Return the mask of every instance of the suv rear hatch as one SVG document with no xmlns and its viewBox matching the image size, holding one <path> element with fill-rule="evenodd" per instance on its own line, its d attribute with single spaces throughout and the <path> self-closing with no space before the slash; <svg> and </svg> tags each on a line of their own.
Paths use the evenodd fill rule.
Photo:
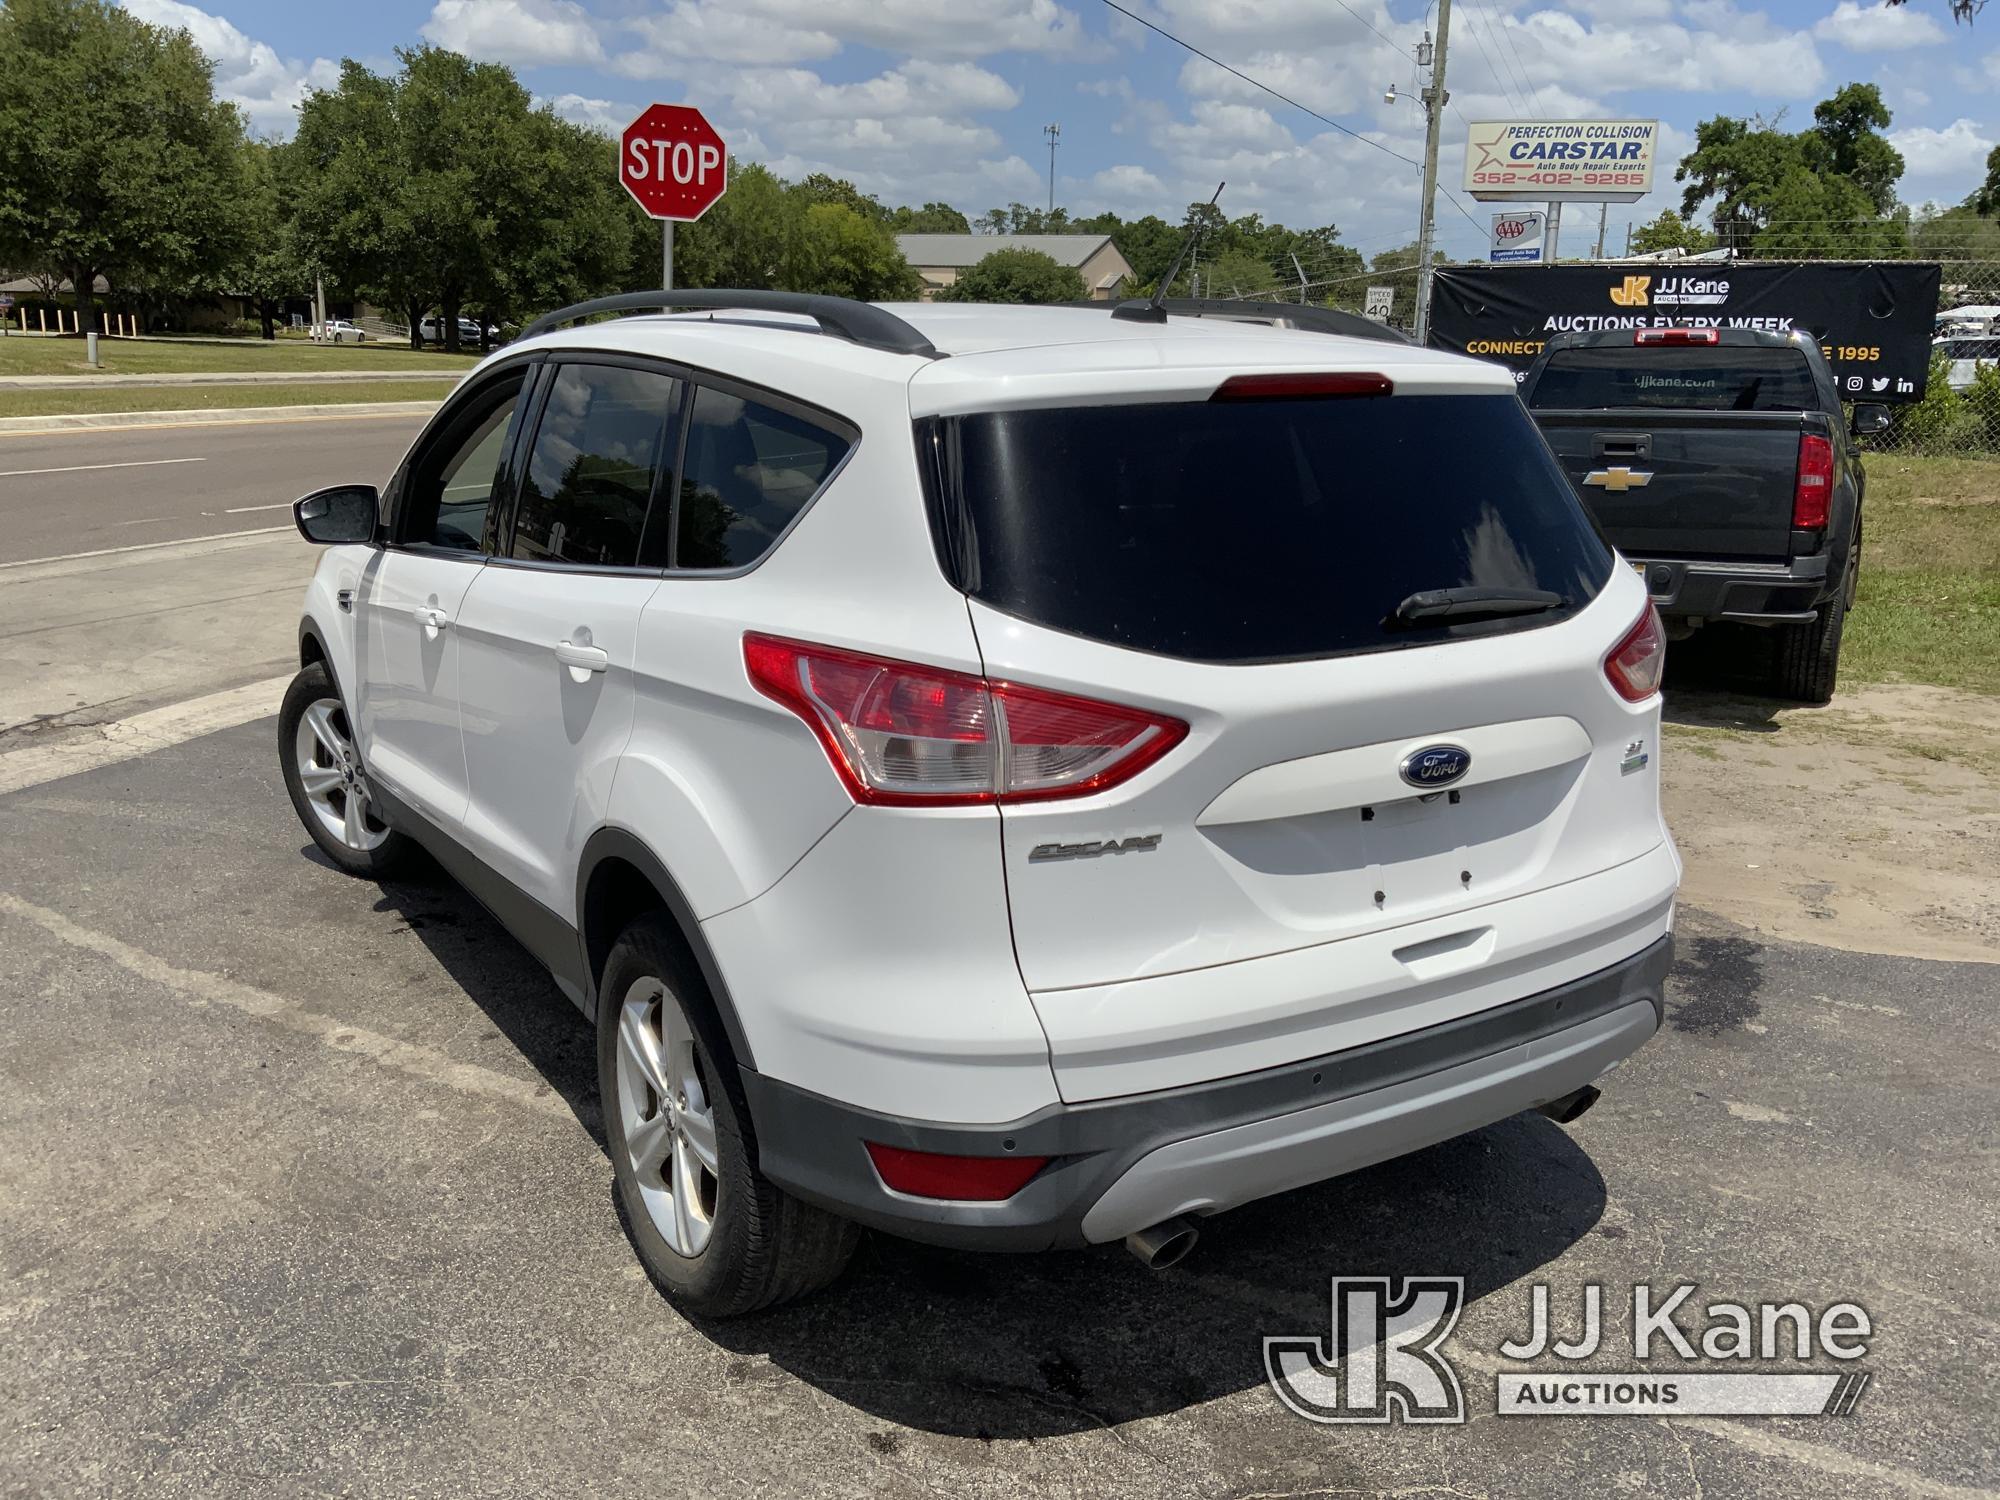
<svg viewBox="0 0 2000 1500">
<path fill-rule="evenodd" d="M 1004 861 L 1018 963 L 1050 1038 L 1057 1081 L 1069 1099 L 1168 1087 L 1309 1056 L 1516 997 L 1443 982 L 1510 950 L 1491 921 L 1433 923 L 1627 863 L 1662 843 L 1653 773 L 1621 771 L 1638 711 L 1610 689 L 1602 663 L 1647 607 L 1636 578 L 1606 586 L 1613 563 L 1517 400 L 1495 392 L 1153 402 L 969 413 L 921 422 L 942 557 L 967 594 L 987 676 L 1135 706 L 1187 723 L 1187 739 L 1130 780 L 1092 796 L 1002 805 Z M 1341 940 L 1429 923 L 1414 951 L 1398 950 L 1393 981 L 1366 995 L 1341 979 Z M 1305 993 L 1265 1004 L 1237 964 L 1319 948 L 1327 961 Z M 1433 746 L 1470 755 L 1470 768 L 1445 791 L 1411 783 L 1403 768 Z M 1438 589 L 1498 596 L 1467 615 L 1434 614 L 1405 601 Z M 1161 988 L 1154 1005 L 1133 982 L 1179 975 L 1207 981 Z M 1572 914 L 1588 929 L 1592 896 L 1576 887 Z"/>
<path fill-rule="evenodd" d="M 1638 345 L 1627 342 L 1555 351 L 1525 395 L 1529 406 L 1561 464 L 1610 541 L 1628 556 L 1771 560 L 1788 556 L 1800 434 L 1809 423 L 1823 436 L 1829 431 L 1824 418 L 1805 416 L 1819 406 L 1810 368 L 1802 351 L 1781 347 Z"/>
</svg>

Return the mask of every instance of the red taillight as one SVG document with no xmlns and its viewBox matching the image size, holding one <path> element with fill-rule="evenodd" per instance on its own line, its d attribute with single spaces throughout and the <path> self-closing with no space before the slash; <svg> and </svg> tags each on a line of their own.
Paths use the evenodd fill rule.
<svg viewBox="0 0 2000 1500">
<path fill-rule="evenodd" d="M 1666 638 L 1657 609 L 1649 601 L 1644 612 L 1635 624 L 1603 660 L 1605 675 L 1620 696 L 1630 702 L 1641 702 L 1658 691 L 1664 669 Z"/>
<path fill-rule="evenodd" d="M 934 806 L 1019 802 L 1090 794 L 1124 782 L 1164 755 L 1188 733 L 1185 722 L 1139 709 L 786 639 L 750 634 L 743 643 L 751 684 L 795 713 L 814 731 L 850 794 L 860 803 Z"/>
<path fill-rule="evenodd" d="M 1366 372 L 1273 372 L 1237 375 L 1225 379 L 1209 399 L 1214 402 L 1253 400 L 1388 396 L 1393 394 L 1393 382 L 1383 374 Z"/>
<path fill-rule="evenodd" d="M 1792 522 L 1793 529 L 1818 529 L 1827 526 L 1833 475 L 1833 446 L 1828 438 L 1815 434 L 1801 434 L 1799 442 Z"/>
<path fill-rule="evenodd" d="M 1677 328 L 1636 329 L 1633 343 L 1638 346 L 1660 345 L 1668 346 L 1719 345 L 1719 331 L 1712 328 L 1693 329 Z"/>
<path fill-rule="evenodd" d="M 1050 1159 L 1043 1156 L 965 1156 L 924 1152 L 867 1141 L 866 1149 L 881 1179 L 891 1190 L 912 1196 L 961 1201 L 1000 1201 L 1014 1196 Z"/>
</svg>

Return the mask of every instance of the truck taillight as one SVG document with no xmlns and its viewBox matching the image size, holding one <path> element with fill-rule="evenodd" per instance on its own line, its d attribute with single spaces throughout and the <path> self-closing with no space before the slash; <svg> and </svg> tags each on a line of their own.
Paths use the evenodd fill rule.
<svg viewBox="0 0 2000 1500">
<path fill-rule="evenodd" d="M 1656 607 L 1649 601 L 1641 617 L 1604 659 L 1603 669 L 1614 690 L 1628 702 L 1641 702 L 1658 691 L 1664 670 L 1666 640 L 1663 626 Z"/>
<path fill-rule="evenodd" d="M 851 796 L 865 804 L 944 806 L 1019 802 L 1088 795 L 1125 782 L 1171 750 L 1188 732 L 1185 722 L 1139 709 L 935 668 L 753 633 L 744 637 L 744 655 L 749 678 L 758 690 L 790 709 L 812 729 Z"/>
<path fill-rule="evenodd" d="M 1833 475 L 1833 447 L 1829 438 L 1806 432 L 1799 441 L 1792 520 L 1793 530 L 1823 529 L 1828 522 Z"/>
<path fill-rule="evenodd" d="M 1719 345 L 1719 331 L 1712 328 L 1693 329 L 1679 328 L 1653 328 L 1635 330 L 1634 341 L 1635 346 L 1684 346 Z"/>
</svg>

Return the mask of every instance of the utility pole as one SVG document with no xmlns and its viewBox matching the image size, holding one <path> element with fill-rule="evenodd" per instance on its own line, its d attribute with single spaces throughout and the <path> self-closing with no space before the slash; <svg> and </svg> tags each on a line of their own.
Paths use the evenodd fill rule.
<svg viewBox="0 0 2000 1500">
<path fill-rule="evenodd" d="M 1438 31 L 1430 83 L 1420 94 L 1427 111 L 1427 123 L 1418 249 L 1418 269 L 1415 335 L 1419 347 L 1427 341 L 1432 290 L 1432 265 L 1439 142 L 1448 95 L 1446 88 L 1446 57 L 1451 0 L 1438 0 Z M 1420 66 L 1429 66 L 1431 48 L 1428 36 L 1419 46 L 1417 60 Z"/>
<path fill-rule="evenodd" d="M 1595 249 L 1594 260 L 1603 261 L 1608 214 L 1608 200 L 1600 203 L 1600 220 Z"/>
<path fill-rule="evenodd" d="M 1049 178 L 1048 211 L 1052 215 L 1054 206 L 1056 153 L 1060 135 L 1060 124 L 1051 122 L 1042 129 L 1049 145 Z"/>
</svg>

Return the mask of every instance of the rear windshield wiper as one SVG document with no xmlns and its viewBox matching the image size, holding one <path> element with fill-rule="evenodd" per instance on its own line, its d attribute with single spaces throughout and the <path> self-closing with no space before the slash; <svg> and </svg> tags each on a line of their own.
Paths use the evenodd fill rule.
<svg viewBox="0 0 2000 1500">
<path fill-rule="evenodd" d="M 1400 602 L 1390 617 L 1391 622 L 1406 625 L 1435 621 L 1456 621 L 1538 613 L 1564 606 L 1568 602 L 1563 595 L 1541 590 L 1471 587 L 1459 587 L 1415 592 Z"/>
</svg>

